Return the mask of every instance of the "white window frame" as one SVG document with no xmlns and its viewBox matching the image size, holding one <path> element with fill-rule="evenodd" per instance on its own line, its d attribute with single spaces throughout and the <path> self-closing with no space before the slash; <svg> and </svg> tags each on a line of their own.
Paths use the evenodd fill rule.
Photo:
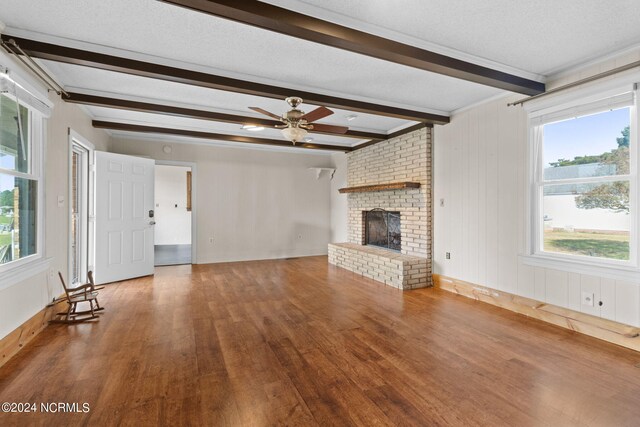
<svg viewBox="0 0 640 427">
<path fill-rule="evenodd" d="M 42 104 L 37 104 L 37 98 L 19 95 L 25 93 L 23 88 L 17 85 L 18 101 L 20 105 L 27 108 L 29 112 L 29 140 L 30 172 L 26 173 L 0 168 L 0 173 L 16 177 L 37 181 L 36 231 L 36 253 L 0 266 L 0 290 L 7 288 L 32 276 L 48 269 L 51 260 L 44 258 L 45 246 L 45 190 L 44 167 L 46 136 L 46 117 L 42 109 Z M 15 99 L 15 95 L 5 93 L 3 94 Z"/>
<path fill-rule="evenodd" d="M 640 241 L 638 218 L 640 214 L 638 203 L 640 199 L 638 169 L 639 162 L 638 135 L 639 112 L 638 103 L 638 91 L 635 82 L 640 81 L 640 73 L 637 72 L 602 81 L 564 93 L 559 93 L 530 102 L 525 107 L 529 113 L 527 211 L 527 220 L 526 253 L 521 256 L 524 263 L 529 265 L 623 280 L 640 280 L 640 255 L 638 248 Z M 598 181 L 607 182 L 629 179 L 630 186 L 630 259 L 627 261 L 543 251 L 541 247 L 543 230 L 542 193 L 543 186 L 557 182 L 543 180 L 542 147 L 541 131 L 543 126 L 560 120 L 620 108 L 627 103 L 631 99 L 630 112 L 630 175 L 625 175 L 566 180 L 562 180 L 561 184 Z"/>
</svg>

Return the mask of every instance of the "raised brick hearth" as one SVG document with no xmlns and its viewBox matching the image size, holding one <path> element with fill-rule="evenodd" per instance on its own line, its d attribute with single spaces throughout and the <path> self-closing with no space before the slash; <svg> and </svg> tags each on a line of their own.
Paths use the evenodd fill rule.
<svg viewBox="0 0 640 427">
<path fill-rule="evenodd" d="M 402 290 L 424 287 L 427 276 L 427 258 L 406 255 L 372 246 L 365 246 L 348 243 L 329 244 L 328 254 L 330 263 Z"/>
<path fill-rule="evenodd" d="M 431 255 L 432 247 L 431 224 L 432 195 L 431 168 L 432 128 L 425 128 L 348 153 L 347 187 L 355 187 L 402 182 L 413 182 L 420 183 L 420 188 L 406 188 L 384 191 L 372 191 L 348 193 L 348 245 L 334 244 L 329 246 L 329 259 L 331 263 L 402 289 L 409 289 L 431 285 Z M 399 253 L 384 249 L 365 246 L 365 234 L 364 213 L 376 208 L 400 212 L 401 222 L 401 249 Z M 403 268 L 398 268 L 400 261 Z M 416 270 L 409 267 L 416 265 Z"/>
</svg>

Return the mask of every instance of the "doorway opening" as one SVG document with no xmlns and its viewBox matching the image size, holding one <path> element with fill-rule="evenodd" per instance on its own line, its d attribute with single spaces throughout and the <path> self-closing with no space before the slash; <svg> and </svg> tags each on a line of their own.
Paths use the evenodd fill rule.
<svg viewBox="0 0 640 427">
<path fill-rule="evenodd" d="M 155 227 L 154 238 L 155 266 L 189 264 L 193 262 L 192 249 L 192 228 L 193 224 L 192 211 L 193 173 L 192 166 L 175 164 L 161 164 L 157 162 L 155 172 L 155 206 L 154 219 L 156 223 Z"/>
<path fill-rule="evenodd" d="M 91 268 L 93 230 L 91 226 L 93 203 L 93 195 L 90 171 L 93 163 L 93 145 L 74 132 L 70 129 L 70 147 L 69 224 L 69 281 L 72 285 L 87 282 L 87 273 Z"/>
</svg>

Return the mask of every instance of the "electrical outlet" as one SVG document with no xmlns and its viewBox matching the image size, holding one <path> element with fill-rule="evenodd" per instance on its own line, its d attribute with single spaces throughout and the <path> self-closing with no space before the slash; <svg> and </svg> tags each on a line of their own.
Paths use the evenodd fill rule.
<svg viewBox="0 0 640 427">
<path fill-rule="evenodd" d="M 451 258 L 450 253 L 451 252 L 446 252 L 446 259 L 450 259 Z"/>
<path fill-rule="evenodd" d="M 594 293 L 592 292 L 582 292 L 582 305 L 594 307 Z"/>
</svg>

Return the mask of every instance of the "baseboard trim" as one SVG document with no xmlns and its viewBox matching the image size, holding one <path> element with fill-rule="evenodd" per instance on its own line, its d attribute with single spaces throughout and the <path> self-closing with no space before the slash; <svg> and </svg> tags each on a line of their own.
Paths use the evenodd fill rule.
<svg viewBox="0 0 640 427">
<path fill-rule="evenodd" d="M 572 310 L 539 301 L 441 275 L 433 274 L 433 281 L 435 287 L 473 299 L 496 306 L 568 329 L 640 352 L 640 328 L 631 326 L 589 315 Z"/>
<path fill-rule="evenodd" d="M 60 305 L 67 302 L 61 301 L 53 305 L 44 308 L 6 336 L 0 340 L 0 368 L 6 363 L 39 334 L 43 330 L 48 326 L 49 322 L 57 312 L 61 310 Z"/>
</svg>

